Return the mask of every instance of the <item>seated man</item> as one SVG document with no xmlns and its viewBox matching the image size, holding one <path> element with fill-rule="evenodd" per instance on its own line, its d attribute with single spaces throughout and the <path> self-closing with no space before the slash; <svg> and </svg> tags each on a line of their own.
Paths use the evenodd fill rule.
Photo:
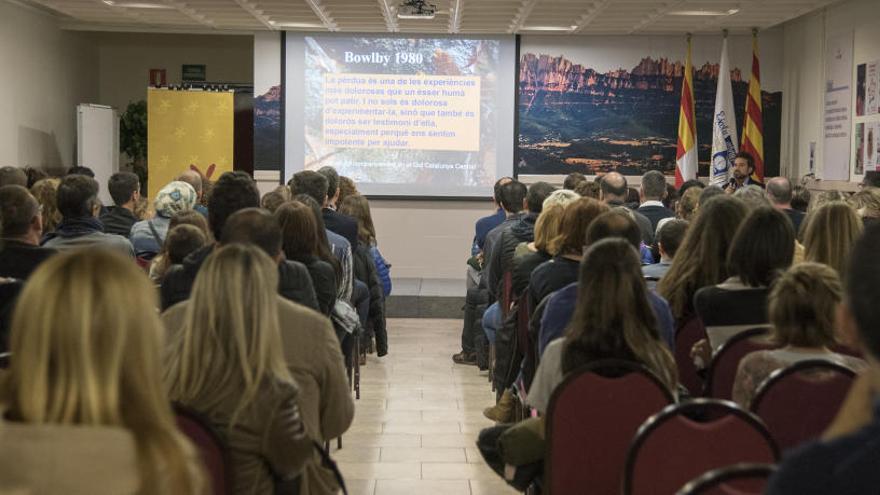
<svg viewBox="0 0 880 495">
<path fill-rule="evenodd" d="M 639 192 L 641 203 L 637 210 L 641 214 L 648 218 L 651 223 L 652 232 L 656 232 L 660 220 L 667 218 L 674 218 L 676 214 L 662 203 L 667 197 L 668 192 L 665 176 L 660 171 L 652 170 L 643 175 Z"/>
<path fill-rule="evenodd" d="M 274 217 L 266 211 L 259 209 L 259 193 L 253 180 L 244 171 L 225 172 L 216 183 L 209 202 L 209 223 L 214 236 L 220 243 L 237 242 L 248 242 L 258 245 L 279 262 L 279 295 L 317 311 L 318 303 L 308 271 L 301 263 L 284 260 L 281 248 L 281 229 Z M 163 309 L 189 298 L 193 283 L 201 266 L 217 245 L 210 244 L 188 256 L 182 265 L 173 266 L 166 274 L 161 287 L 161 300 Z M 227 224 L 236 213 L 241 213 L 235 221 L 229 224 L 230 232 L 226 232 Z"/>
<path fill-rule="evenodd" d="M 630 206 L 626 201 L 629 189 L 626 178 L 618 172 L 609 172 L 603 176 L 600 182 L 600 195 L 599 200 L 605 203 L 610 207 L 614 207 L 623 206 L 634 210 L 635 220 L 640 229 L 643 243 L 647 246 L 654 245 L 654 229 L 652 226 L 651 220 Z"/>
<path fill-rule="evenodd" d="M 880 293 L 875 289 L 880 278 L 880 260 L 876 255 L 880 247 L 880 226 L 868 227 L 853 249 L 846 279 L 844 303 L 838 306 L 837 319 L 839 329 L 847 336 L 858 341 L 870 367 L 859 376 L 853 385 L 837 416 L 821 439 L 787 453 L 777 471 L 770 480 L 766 494 L 773 495 L 875 494 L 880 483 L 880 420 L 880 406 L 876 401 L 876 390 L 880 390 L 880 318 Z"/>
<path fill-rule="evenodd" d="M 660 262 L 653 264 L 643 266 L 642 270 L 646 279 L 649 289 L 654 289 L 659 281 L 668 270 L 685 235 L 688 226 L 688 222 L 683 220 L 673 219 L 662 224 L 659 228 L 656 238 L 657 245 L 660 255 Z"/>
<path fill-rule="evenodd" d="M 64 177 L 61 181 L 56 194 L 58 209 L 63 219 L 54 232 L 48 234 L 43 240 L 42 245 L 46 247 L 61 250 L 98 247 L 111 249 L 133 258 L 135 254 L 132 245 L 127 238 L 117 235 L 105 233 L 103 225 L 97 217 L 100 211 L 100 203 L 97 196 L 99 188 L 98 184 L 93 178 L 80 174 L 72 174 Z"/>
<path fill-rule="evenodd" d="M 548 344 L 555 339 L 562 336 L 573 315 L 577 298 L 578 283 L 575 282 L 555 292 L 548 297 L 541 320 L 538 342 L 538 355 L 541 355 Z M 632 218 L 624 212 L 613 210 L 602 214 L 593 221 L 587 232 L 587 246 L 605 238 L 614 237 L 621 237 L 625 239 L 638 249 L 641 238 L 640 230 Z M 667 302 L 652 291 L 648 291 L 648 298 L 658 320 L 658 328 L 661 339 L 674 349 L 674 320 Z"/>
<path fill-rule="evenodd" d="M 336 211 L 339 194 L 339 175 L 333 167 L 325 166 L 318 170 L 319 174 L 324 176 L 327 180 L 327 191 L 323 203 L 322 215 L 326 228 L 346 238 L 354 251 L 358 244 L 358 227 L 357 220 L 347 215 L 344 215 Z M 299 190 L 294 190 L 294 193 L 299 193 Z"/>
<path fill-rule="evenodd" d="M 56 252 L 55 250 L 38 246 L 42 235 L 42 218 L 38 202 L 24 187 L 16 185 L 0 186 L 0 218 L 2 218 L 2 245 L 0 245 L 0 277 L 24 280 L 44 261 Z"/>
<path fill-rule="evenodd" d="M 138 220 L 134 213 L 135 206 L 140 198 L 140 183 L 137 175 L 130 172 L 119 172 L 112 175 L 108 181 L 108 191 L 115 205 L 106 207 L 100 217 L 106 233 L 120 235 L 124 237 L 129 237 L 132 227 Z"/>
</svg>

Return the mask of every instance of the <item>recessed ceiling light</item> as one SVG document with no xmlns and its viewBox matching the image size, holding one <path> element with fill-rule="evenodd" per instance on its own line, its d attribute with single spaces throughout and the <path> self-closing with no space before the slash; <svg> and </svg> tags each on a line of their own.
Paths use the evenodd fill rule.
<svg viewBox="0 0 880 495">
<path fill-rule="evenodd" d="M 730 9 L 725 11 L 699 10 L 689 10 L 673 11 L 668 13 L 668 15 L 681 16 L 726 16 L 735 14 L 739 12 L 739 9 Z"/>
<path fill-rule="evenodd" d="M 569 26 L 525 26 L 519 29 L 521 31 L 559 31 L 557 32 L 572 31 L 578 27 L 574 25 Z"/>
<path fill-rule="evenodd" d="M 157 3 L 139 2 L 122 2 L 110 0 L 103 0 L 104 4 L 114 7 L 126 8 L 143 9 L 160 9 L 169 10 L 175 8 L 169 5 Z"/>
<path fill-rule="evenodd" d="M 314 29 L 323 29 L 327 27 L 322 24 L 311 23 L 297 22 L 281 22 L 269 21 L 273 26 L 283 28 L 291 28 Z"/>
</svg>

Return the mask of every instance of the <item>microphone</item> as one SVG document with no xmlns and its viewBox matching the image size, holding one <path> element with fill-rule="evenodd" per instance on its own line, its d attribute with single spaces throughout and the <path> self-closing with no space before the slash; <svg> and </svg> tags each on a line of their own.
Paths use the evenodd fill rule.
<svg viewBox="0 0 880 495">
<path fill-rule="evenodd" d="M 736 180 L 735 178 L 731 178 L 728 183 L 727 187 L 730 188 L 736 188 Z"/>
</svg>

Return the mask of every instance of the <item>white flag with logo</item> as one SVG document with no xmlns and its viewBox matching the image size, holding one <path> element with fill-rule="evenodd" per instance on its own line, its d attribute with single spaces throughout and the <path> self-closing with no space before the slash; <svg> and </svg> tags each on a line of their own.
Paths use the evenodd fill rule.
<svg viewBox="0 0 880 495">
<path fill-rule="evenodd" d="M 721 59 L 713 118 L 712 159 L 710 174 L 710 184 L 722 187 L 726 185 L 737 151 L 738 138 L 737 134 L 730 74 L 730 68 L 727 49 L 727 38 L 723 40 Z"/>
</svg>

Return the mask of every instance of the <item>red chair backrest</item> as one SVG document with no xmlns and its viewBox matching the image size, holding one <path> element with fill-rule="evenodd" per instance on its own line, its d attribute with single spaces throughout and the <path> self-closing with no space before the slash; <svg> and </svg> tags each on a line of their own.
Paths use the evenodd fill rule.
<svg viewBox="0 0 880 495">
<path fill-rule="evenodd" d="M 615 360 L 602 360 L 574 371 L 556 388 L 550 400 L 546 418 L 547 450 L 545 461 L 545 482 L 549 492 L 555 495 L 591 493 L 600 494 L 619 494 L 627 449 L 636 430 L 646 419 L 672 402 L 672 394 L 651 372 L 637 363 Z"/>
<path fill-rule="evenodd" d="M 674 356 L 679 374 L 679 380 L 682 385 L 688 389 L 692 396 L 696 396 L 700 395 L 703 389 L 703 383 L 697 372 L 690 354 L 693 345 L 700 340 L 707 338 L 707 335 L 701 319 L 697 316 L 692 316 L 683 322 L 681 326 L 676 330 Z"/>
<path fill-rule="evenodd" d="M 855 377 L 855 373 L 850 369 L 832 362 L 820 360 L 810 360 L 800 362 L 786 368 L 775 371 L 760 385 L 749 408 L 764 421 L 780 448 L 784 451 L 804 442 L 818 437 L 829 425 L 837 413 L 846 396 Z"/>
<path fill-rule="evenodd" d="M 512 302 L 512 294 L 513 290 L 512 281 L 512 272 L 508 271 L 503 273 L 503 280 L 501 306 L 501 314 L 506 316 L 509 311 Z"/>
<path fill-rule="evenodd" d="M 776 469 L 774 465 L 766 464 L 742 463 L 710 471 L 690 482 L 678 492 L 678 495 L 762 495 L 765 491 L 768 480 Z"/>
<path fill-rule="evenodd" d="M 774 349 L 780 347 L 766 338 L 769 334 L 769 330 L 762 328 L 756 328 L 743 331 L 733 336 L 724 343 L 714 355 L 709 365 L 704 396 L 717 399 L 728 400 L 732 399 L 733 386 L 740 361 L 749 353 L 760 350 Z"/>
<path fill-rule="evenodd" d="M 646 421 L 639 429 L 627 455 L 624 495 L 674 494 L 692 479 L 710 470 L 742 462 L 775 463 L 778 458 L 778 450 L 768 431 L 757 417 L 731 402 L 708 399 L 696 399 L 686 403 L 670 406 Z M 707 421 L 695 421 L 694 417 L 713 418 Z"/>
<path fill-rule="evenodd" d="M 516 325 L 517 345 L 523 356 L 534 355 L 534 346 L 529 334 L 529 330 L 530 314 L 528 302 L 528 295 L 527 293 L 520 296 L 517 300 L 516 309 L 517 307 L 517 320 Z"/>
<path fill-rule="evenodd" d="M 212 427 L 195 412 L 179 405 L 174 406 L 177 424 L 180 431 L 187 436 L 198 450 L 211 483 L 212 490 L 210 493 L 214 495 L 226 495 L 231 493 L 232 487 L 230 480 L 231 470 L 225 445 Z"/>
</svg>

